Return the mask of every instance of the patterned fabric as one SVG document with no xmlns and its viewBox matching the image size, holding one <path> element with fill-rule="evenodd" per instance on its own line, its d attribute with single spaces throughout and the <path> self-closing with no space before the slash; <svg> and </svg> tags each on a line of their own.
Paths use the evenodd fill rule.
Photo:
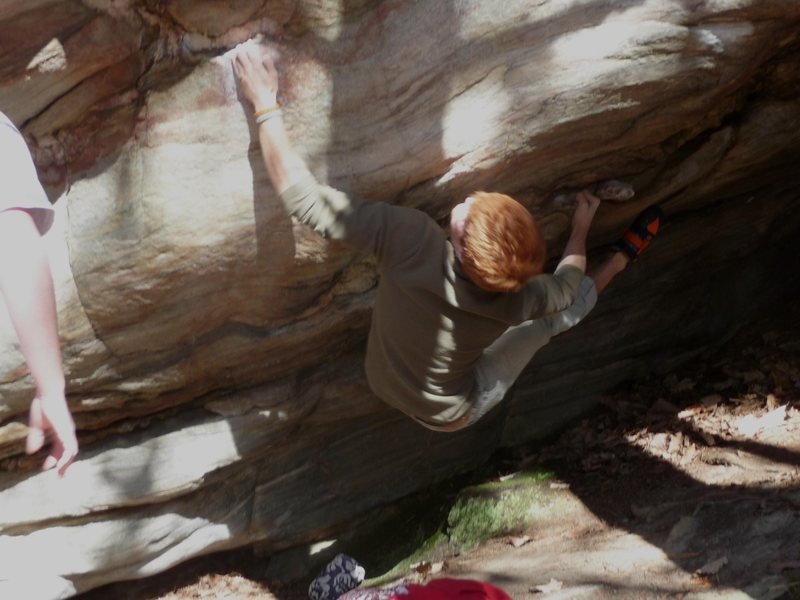
<svg viewBox="0 0 800 600">
<path fill-rule="evenodd" d="M 364 580 L 365 570 L 355 559 L 345 554 L 338 554 L 325 568 L 321 574 L 310 584 L 308 593 L 310 600 L 335 600 L 356 587 Z"/>
<path fill-rule="evenodd" d="M 360 589 L 353 590 L 339 597 L 339 600 L 394 600 L 404 596 L 408 596 L 410 590 L 405 585 L 393 588 L 385 589 Z"/>
</svg>

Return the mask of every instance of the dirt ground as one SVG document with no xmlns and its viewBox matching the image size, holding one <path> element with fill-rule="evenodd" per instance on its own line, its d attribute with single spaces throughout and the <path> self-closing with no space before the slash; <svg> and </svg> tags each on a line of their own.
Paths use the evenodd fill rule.
<svg viewBox="0 0 800 600">
<path fill-rule="evenodd" d="M 460 554 L 432 559 L 407 575 L 417 582 L 431 576 L 471 577 L 489 581 L 505 589 L 513 598 L 578 599 L 800 599 L 800 338 L 800 309 L 790 313 L 750 328 L 729 342 L 671 373 L 622 388 L 608 395 L 596 412 L 545 445 L 516 449 L 497 458 L 494 465 L 497 480 L 507 480 L 528 469 L 546 469 L 556 475 L 542 485 L 559 500 L 545 516 Z M 305 598 L 307 583 L 283 587 L 260 577 L 259 561 L 245 550 L 197 560 L 150 580 L 115 585 L 84 595 L 84 600 L 104 598 L 170 600 L 225 598 L 291 600 Z"/>
</svg>

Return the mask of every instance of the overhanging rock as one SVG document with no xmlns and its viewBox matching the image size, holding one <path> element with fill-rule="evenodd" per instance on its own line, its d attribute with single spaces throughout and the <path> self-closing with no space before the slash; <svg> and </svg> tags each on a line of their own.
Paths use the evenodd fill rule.
<svg viewBox="0 0 800 600">
<path fill-rule="evenodd" d="M 196 555 L 255 542 L 277 550 L 327 536 L 364 511 L 481 464 L 495 447 L 543 436 L 592 405 L 602 390 L 653 369 L 667 369 L 798 292 L 793 243 L 800 225 L 799 4 L 793 0 L 574 0 L 566 2 L 435 0 L 416 2 L 243 2 L 18 0 L 1 7 L 0 108 L 23 128 L 59 214 L 47 241 L 55 272 L 68 391 L 80 432 L 83 453 L 64 481 L 36 472 L 40 459 L 23 457 L 24 417 L 33 390 L 4 309 L 0 329 L 0 557 L 0 595 L 57 598 L 113 581 L 150 575 Z M 507 421 L 497 416 L 460 435 L 434 435 L 382 404 L 368 391 L 361 366 L 376 275 L 372 261 L 326 241 L 287 218 L 269 185 L 246 107 L 238 97 L 230 66 L 231 48 L 258 34 L 279 56 L 286 121 L 298 149 L 321 179 L 368 198 L 421 208 L 439 220 L 456 200 L 478 188 L 507 192 L 522 200 L 542 222 L 554 258 L 560 252 L 571 215 L 547 200 L 553 192 L 610 177 L 625 178 L 638 189 L 633 202 L 602 206 L 590 243 L 599 252 L 643 206 L 660 201 L 670 221 L 653 249 L 616 281 L 587 322 L 544 349 L 521 378 Z"/>
</svg>

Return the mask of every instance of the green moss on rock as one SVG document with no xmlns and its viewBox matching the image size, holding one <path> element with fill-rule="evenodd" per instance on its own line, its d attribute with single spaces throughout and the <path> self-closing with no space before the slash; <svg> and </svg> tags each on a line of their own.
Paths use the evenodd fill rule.
<svg viewBox="0 0 800 600">
<path fill-rule="evenodd" d="M 542 483 L 552 476 L 550 474 L 536 473 L 516 477 L 506 481 L 490 483 L 466 489 L 454 504 L 448 516 L 448 532 L 451 544 L 458 550 L 468 549 L 487 539 L 520 531 L 528 527 L 551 508 L 553 493 Z"/>
</svg>

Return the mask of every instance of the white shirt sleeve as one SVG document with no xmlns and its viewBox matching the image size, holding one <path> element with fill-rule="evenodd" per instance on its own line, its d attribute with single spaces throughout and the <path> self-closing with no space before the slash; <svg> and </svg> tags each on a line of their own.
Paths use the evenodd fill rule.
<svg viewBox="0 0 800 600">
<path fill-rule="evenodd" d="M 53 209 L 39 180 L 30 153 L 22 135 L 6 116 L 0 111 L 0 211 L 12 209 L 24 209 L 30 212 L 40 232 L 45 233 L 53 222 Z"/>
</svg>

